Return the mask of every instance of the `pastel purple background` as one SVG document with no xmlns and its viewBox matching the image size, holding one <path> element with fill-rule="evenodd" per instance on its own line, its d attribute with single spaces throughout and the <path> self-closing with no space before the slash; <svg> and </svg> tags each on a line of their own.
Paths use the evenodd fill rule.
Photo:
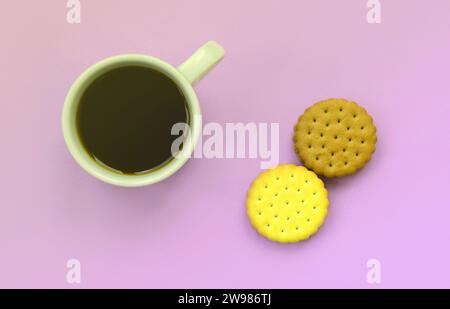
<svg viewBox="0 0 450 309">
<path fill-rule="evenodd" d="M 450 0 L 382 0 L 382 24 L 372 25 L 366 23 L 366 0 L 284 0 L 171 1 L 163 0 L 82 1 L 82 22 L 79 26 L 66 23 L 66 0 L 20 1 L 1 2 L 0 25 L 0 131 L 2 176 L 0 180 L 0 287 L 169 288 L 370 288 L 449 287 L 450 233 L 449 145 L 450 123 Z M 249 224 L 245 212 L 245 194 L 252 180 L 260 173 L 259 160 L 191 160 L 179 173 L 160 184 L 138 189 L 117 188 L 97 181 L 79 168 L 69 154 L 62 138 L 60 119 L 64 98 L 72 82 L 88 66 L 105 57 L 125 53 L 142 53 L 160 57 L 175 65 L 179 64 L 203 43 L 211 39 L 219 41 L 228 51 L 225 60 L 196 87 L 206 122 L 280 122 L 280 163 L 298 163 L 291 143 L 292 127 L 305 108 L 319 100 L 331 97 L 342 97 L 356 100 L 372 114 L 377 125 L 379 142 L 373 159 L 362 171 L 351 177 L 325 182 L 330 194 L 329 216 L 318 234 L 304 243 L 289 245 L 273 243 L 258 235 Z M 82 262 L 82 283 L 76 287 L 66 283 L 66 260 L 76 258 Z M 366 261 L 371 258 L 380 259 L 382 266 L 382 283 L 376 286 L 366 283 Z"/>
</svg>

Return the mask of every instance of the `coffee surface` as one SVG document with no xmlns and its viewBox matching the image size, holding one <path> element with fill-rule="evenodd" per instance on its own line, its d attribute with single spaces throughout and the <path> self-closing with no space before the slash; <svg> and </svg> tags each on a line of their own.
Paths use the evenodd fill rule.
<svg viewBox="0 0 450 309">
<path fill-rule="evenodd" d="M 180 122 L 188 124 L 189 118 L 184 95 L 175 83 L 161 72 L 148 68 L 136 66 L 131 66 L 114 69 L 105 73 L 88 86 L 80 100 L 77 115 L 77 130 L 83 144 L 88 153 L 103 165 L 125 174 L 132 174 L 145 172 L 156 168 L 166 163 L 172 159 L 171 147 L 173 142 L 179 136 L 171 134 L 172 125 Z"/>
</svg>

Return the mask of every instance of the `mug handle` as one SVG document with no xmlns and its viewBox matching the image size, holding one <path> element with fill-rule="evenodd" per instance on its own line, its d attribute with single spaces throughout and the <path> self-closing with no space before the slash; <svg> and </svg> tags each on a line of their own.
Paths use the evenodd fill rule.
<svg viewBox="0 0 450 309">
<path fill-rule="evenodd" d="M 194 54 L 178 67 L 178 69 L 181 73 L 188 81 L 192 85 L 203 78 L 216 64 L 222 60 L 225 54 L 225 51 L 221 45 L 214 41 L 209 41 L 197 50 Z"/>
</svg>

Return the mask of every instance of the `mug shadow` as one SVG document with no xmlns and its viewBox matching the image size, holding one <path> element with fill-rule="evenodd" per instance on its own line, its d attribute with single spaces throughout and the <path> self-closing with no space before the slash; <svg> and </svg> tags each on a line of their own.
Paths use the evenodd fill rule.
<svg viewBox="0 0 450 309">
<path fill-rule="evenodd" d="M 163 218 L 165 219 L 169 214 L 172 220 L 183 213 L 180 209 L 180 203 L 173 202 L 174 198 L 183 199 L 182 193 L 176 189 L 186 185 L 186 178 L 192 164 L 188 161 L 177 173 L 160 182 L 148 186 L 140 187 L 130 187 L 130 188 L 114 186 L 98 181 L 97 183 L 98 191 L 105 196 L 112 206 L 112 210 L 114 211 L 116 216 L 123 216 L 125 223 L 132 224 L 136 227 L 143 225 L 145 226 L 153 222 L 158 224 Z M 183 210 L 189 205 L 183 204 Z"/>
</svg>

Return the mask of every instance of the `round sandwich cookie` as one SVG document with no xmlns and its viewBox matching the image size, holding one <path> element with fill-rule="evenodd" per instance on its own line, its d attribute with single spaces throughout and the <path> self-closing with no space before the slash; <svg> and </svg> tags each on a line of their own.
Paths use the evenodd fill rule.
<svg viewBox="0 0 450 309">
<path fill-rule="evenodd" d="M 290 164 L 286 164 L 263 172 L 254 180 L 247 194 L 247 199 L 246 204 L 248 217 L 253 227 L 263 236 L 273 241 L 284 243 L 289 243 L 296 242 L 308 239 L 311 235 L 315 234 L 327 215 L 328 201 L 328 193 L 322 181 L 316 174 L 302 166 L 298 166 Z"/>
<path fill-rule="evenodd" d="M 317 103 L 305 110 L 304 114 L 300 116 L 294 130 L 294 136 L 295 150 L 299 158 L 304 164 L 304 165 L 318 174 L 328 177 L 340 177 L 352 174 L 364 166 L 370 159 L 375 149 L 375 145 L 377 140 L 376 129 L 371 117 L 366 110 L 354 102 L 343 99 L 328 99 Z"/>
</svg>

